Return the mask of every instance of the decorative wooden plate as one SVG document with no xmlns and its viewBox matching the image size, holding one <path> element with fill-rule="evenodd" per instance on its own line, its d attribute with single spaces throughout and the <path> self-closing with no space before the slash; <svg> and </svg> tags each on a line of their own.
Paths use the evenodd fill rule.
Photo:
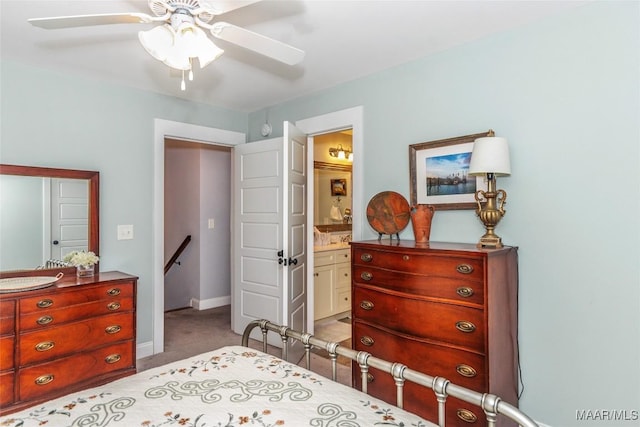
<svg viewBox="0 0 640 427">
<path fill-rule="evenodd" d="M 369 201 L 366 212 L 368 221 L 372 228 L 380 234 L 397 234 L 407 226 L 410 220 L 410 207 L 408 202 L 401 194 L 391 191 L 386 191 L 377 194 Z"/>
<path fill-rule="evenodd" d="M 56 276 L 44 276 L 22 277 L 4 278 L 0 280 L 0 293 L 18 292 L 39 289 L 51 286 L 63 276 L 63 273 L 60 273 Z"/>
</svg>

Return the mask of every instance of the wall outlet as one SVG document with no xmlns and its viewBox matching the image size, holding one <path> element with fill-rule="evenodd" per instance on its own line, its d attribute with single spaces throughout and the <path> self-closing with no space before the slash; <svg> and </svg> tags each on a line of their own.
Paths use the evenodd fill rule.
<svg viewBox="0 0 640 427">
<path fill-rule="evenodd" d="M 118 225 L 117 228 L 117 239 L 120 240 L 126 240 L 133 239 L 133 225 Z"/>
</svg>

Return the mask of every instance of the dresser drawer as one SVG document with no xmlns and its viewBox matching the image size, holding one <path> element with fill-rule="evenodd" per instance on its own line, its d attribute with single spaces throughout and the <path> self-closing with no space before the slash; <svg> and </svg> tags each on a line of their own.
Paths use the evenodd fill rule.
<svg viewBox="0 0 640 427">
<path fill-rule="evenodd" d="M 472 280 L 482 282 L 484 278 L 484 263 L 482 258 L 445 256 L 441 256 L 436 253 L 424 253 L 409 251 L 398 251 L 390 252 L 382 250 L 356 247 L 353 251 L 353 261 L 354 265 L 372 266 L 396 271 L 433 276 Z"/>
<path fill-rule="evenodd" d="M 430 301 L 403 294 L 382 292 L 357 285 L 354 288 L 354 296 L 353 307 L 354 317 L 375 324 L 383 325 L 387 329 L 414 336 L 466 347 L 480 351 L 485 347 L 485 336 L 483 316 L 484 312 L 480 309 Z"/>
<path fill-rule="evenodd" d="M 13 402 L 14 398 L 14 386 L 15 376 L 13 370 L 8 372 L 0 374 L 0 407 L 3 407 L 8 404 Z"/>
<path fill-rule="evenodd" d="M 19 375 L 19 400 L 23 401 L 28 400 L 87 381 L 93 380 L 104 374 L 124 369 L 132 368 L 134 363 L 133 356 L 133 341 L 128 341 L 123 343 L 101 348 L 90 352 L 77 354 L 70 357 L 60 359 L 50 362 L 22 369 Z"/>
<path fill-rule="evenodd" d="M 379 358 L 395 361 L 406 365 L 412 369 L 428 373 L 433 376 L 440 376 L 446 378 L 459 385 L 481 392 L 486 392 L 486 378 L 485 357 L 475 352 L 461 350 L 449 346 L 437 345 L 421 339 L 395 334 L 385 330 L 356 320 L 354 324 L 354 335 L 352 341 L 353 350 L 368 352 Z"/>
<path fill-rule="evenodd" d="M 404 409 L 416 414 L 435 424 L 438 422 L 437 400 L 433 392 L 410 382 L 405 382 L 403 388 Z M 486 425 L 484 413 L 481 408 L 448 396 L 445 410 L 447 427 L 482 427 Z M 392 376 L 375 368 L 369 368 L 368 394 L 396 406 L 396 387 Z M 354 380 L 354 387 L 361 390 L 361 378 L 359 369 L 356 365 L 352 370 L 356 374 Z M 462 413 L 467 417 L 477 420 L 472 422 L 462 420 L 457 413 Z"/>
<path fill-rule="evenodd" d="M 0 337 L 0 371 L 14 368 L 14 354 L 15 336 L 6 336 L 4 337 Z"/>
<path fill-rule="evenodd" d="M 119 282 L 97 286 L 87 287 L 81 288 L 77 287 L 69 288 L 63 292 L 52 293 L 28 298 L 24 298 L 20 300 L 20 311 L 21 315 L 46 310 L 61 308 L 68 306 L 117 297 L 122 298 L 134 296 L 134 287 L 133 282 Z"/>
<path fill-rule="evenodd" d="M 444 299 L 465 304 L 484 305 L 484 287 L 482 282 L 463 280 L 458 277 L 453 278 L 414 274 L 384 269 L 367 265 L 354 265 L 354 282 L 370 285 L 407 293 L 433 298 Z"/>
<path fill-rule="evenodd" d="M 134 307 L 134 302 L 132 297 L 115 297 L 56 309 L 43 309 L 42 311 L 21 315 L 19 321 L 21 331 L 40 329 L 51 327 L 59 324 L 101 315 L 121 312 L 132 311 Z"/>
<path fill-rule="evenodd" d="M 0 301 L 0 335 L 11 335 L 15 333 L 15 300 L 9 300 L 7 301 Z"/>
<path fill-rule="evenodd" d="M 119 341 L 134 338 L 134 321 L 132 313 L 120 313 L 85 320 L 49 328 L 41 331 L 28 332 L 20 335 L 19 340 L 19 365 L 42 362 L 54 358 L 94 348 Z"/>
</svg>

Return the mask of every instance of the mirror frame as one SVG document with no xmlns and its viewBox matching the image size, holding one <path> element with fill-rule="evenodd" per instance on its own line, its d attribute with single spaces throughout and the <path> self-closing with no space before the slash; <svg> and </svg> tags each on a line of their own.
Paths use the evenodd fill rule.
<svg viewBox="0 0 640 427">
<path fill-rule="evenodd" d="M 93 171 L 26 166 L 4 164 L 0 164 L 0 174 L 5 175 L 13 175 L 55 178 L 86 179 L 89 181 L 88 220 L 88 251 L 92 251 L 99 256 L 99 172 Z M 44 272 L 55 272 L 63 271 L 67 274 L 75 271 L 75 267 L 59 268 L 50 269 L 42 269 L 20 270 L 0 271 L 0 277 L 33 276 L 40 275 Z"/>
</svg>

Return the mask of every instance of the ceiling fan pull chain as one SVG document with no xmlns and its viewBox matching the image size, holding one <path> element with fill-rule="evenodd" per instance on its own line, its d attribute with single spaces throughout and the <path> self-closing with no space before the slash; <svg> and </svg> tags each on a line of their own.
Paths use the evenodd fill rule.
<svg viewBox="0 0 640 427">
<path fill-rule="evenodd" d="M 189 76 L 189 81 L 193 81 L 193 69 L 192 58 L 189 58 L 189 65 L 190 63 L 189 73 L 188 78 Z"/>
<path fill-rule="evenodd" d="M 181 86 L 181 90 L 184 91 L 186 90 L 186 86 L 184 76 L 184 70 L 182 70 L 182 77 Z"/>
</svg>

